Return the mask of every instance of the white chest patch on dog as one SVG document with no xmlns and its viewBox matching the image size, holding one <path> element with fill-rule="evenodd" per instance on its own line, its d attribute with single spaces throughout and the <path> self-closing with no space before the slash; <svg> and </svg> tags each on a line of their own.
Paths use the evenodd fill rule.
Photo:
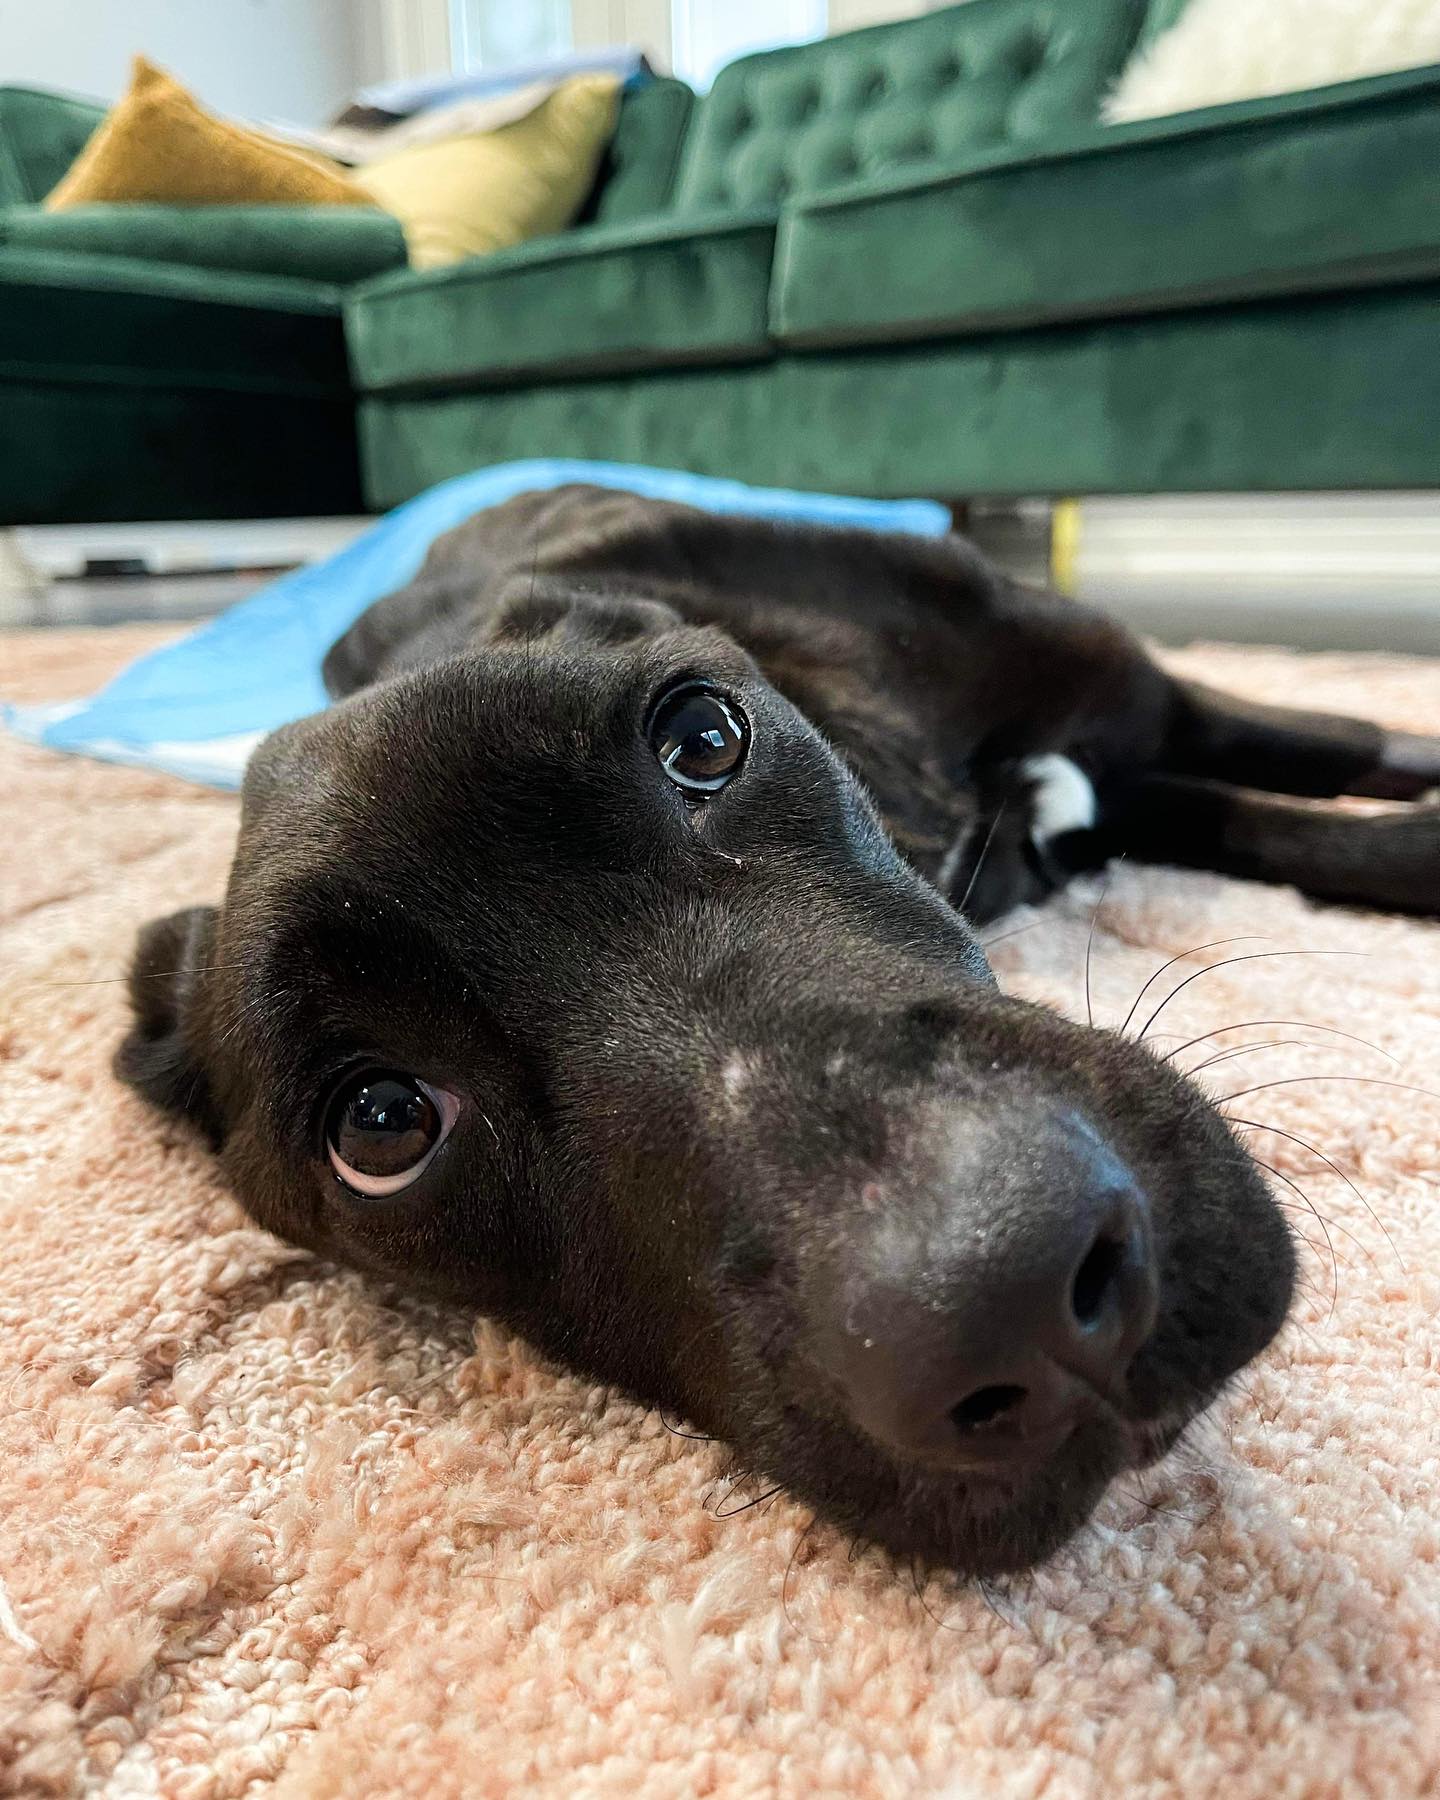
<svg viewBox="0 0 1440 1800">
<path fill-rule="evenodd" d="M 1092 829 L 1098 820 L 1094 787 L 1075 763 L 1063 755 L 1048 753 L 1025 759 L 1020 766 L 1022 773 L 1031 784 L 1031 835 L 1038 844 L 1070 831 Z"/>
</svg>

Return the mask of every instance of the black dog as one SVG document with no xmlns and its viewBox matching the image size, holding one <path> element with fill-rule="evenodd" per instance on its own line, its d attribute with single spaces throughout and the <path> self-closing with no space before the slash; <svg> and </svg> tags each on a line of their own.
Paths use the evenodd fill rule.
<svg viewBox="0 0 1440 1800">
<path fill-rule="evenodd" d="M 1083 608 L 1000 579 L 964 544 L 730 520 L 587 488 L 517 498 L 442 539 L 413 585 L 375 607 L 331 650 L 326 675 L 341 705 L 275 733 L 252 760 L 226 904 L 157 921 L 142 934 L 132 984 L 136 1021 L 117 1066 L 147 1097 L 206 1126 L 254 1217 L 289 1238 L 490 1311 L 555 1357 L 698 1423 L 854 1534 L 972 1572 L 1024 1567 L 1066 1539 L 1118 1471 L 1156 1457 L 1281 1325 L 1292 1293 L 1292 1241 L 1251 1160 L 1203 1095 L 1141 1046 L 999 994 L 970 927 L 1117 851 L 1298 884 L 1319 896 L 1428 912 L 1440 904 L 1440 807 L 1358 811 L 1283 796 L 1417 796 L 1440 778 L 1440 744 L 1344 720 L 1239 704 L 1165 676 L 1125 632 Z"/>
</svg>

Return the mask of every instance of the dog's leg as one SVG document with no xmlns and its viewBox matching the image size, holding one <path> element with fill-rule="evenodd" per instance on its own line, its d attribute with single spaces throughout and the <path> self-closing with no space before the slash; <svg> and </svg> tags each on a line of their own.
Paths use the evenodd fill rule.
<svg viewBox="0 0 1440 1800">
<path fill-rule="evenodd" d="M 1393 799 L 1415 799 L 1440 785 L 1440 738 L 1392 732 L 1367 721 L 1246 702 L 1193 683 L 1177 683 L 1175 717 L 1161 765 L 1166 772 L 1279 793 L 1328 797 L 1350 794 Z"/>
<path fill-rule="evenodd" d="M 1370 813 L 1316 800 L 1291 799 L 1209 780 L 1158 775 L 1144 778 L 1127 792 L 1117 811 L 1107 818 L 1100 837 L 1108 854 L 1124 852 L 1142 861 L 1179 864 L 1274 883 L 1291 884 L 1318 898 L 1387 910 L 1440 914 L 1440 804 L 1404 805 Z"/>
</svg>

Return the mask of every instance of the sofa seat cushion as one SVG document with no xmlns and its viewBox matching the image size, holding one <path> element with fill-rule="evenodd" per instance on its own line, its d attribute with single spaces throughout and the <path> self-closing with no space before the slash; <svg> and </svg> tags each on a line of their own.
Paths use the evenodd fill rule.
<svg viewBox="0 0 1440 1800">
<path fill-rule="evenodd" d="M 796 346 L 869 342 L 1163 309 L 1284 292 L 1385 282 L 1440 270 L 1440 217 L 1433 174 L 1440 165 L 1440 70 L 1435 68 L 1072 136 L 1024 154 L 994 154 L 944 172 L 840 190 L 789 209 L 782 227 L 772 319 L 773 335 Z"/>
<path fill-rule="evenodd" d="M 656 365 L 750 359 L 768 352 L 766 320 L 776 215 L 765 212 L 710 218 L 665 219 L 640 225 L 584 227 L 436 272 L 390 274 L 351 293 L 346 304 L 346 331 L 357 385 L 364 391 L 493 384 L 543 371 L 548 374 L 602 372 Z"/>
<path fill-rule="evenodd" d="M 0 208 L 0 245 L 19 250 L 116 257 L 139 261 L 290 277 L 346 285 L 406 264 L 405 240 L 399 221 L 378 209 L 269 206 L 175 206 L 144 204 L 99 204 L 53 213 L 34 207 Z"/>
<path fill-rule="evenodd" d="M 374 396 L 359 407 L 367 496 L 372 507 L 390 506 L 435 482 L 485 463 L 560 454 L 680 468 L 751 482 L 876 496 L 1073 494 L 1433 487 L 1436 417 L 1440 415 L 1440 281 L 1165 312 L 1119 320 L 859 350 L 796 353 L 741 367 L 680 369 L 521 386 L 475 395 Z"/>
<path fill-rule="evenodd" d="M 348 386 L 337 289 L 315 282 L 0 246 L 0 410 L 6 383 L 196 388 L 256 393 L 346 397 Z"/>
</svg>

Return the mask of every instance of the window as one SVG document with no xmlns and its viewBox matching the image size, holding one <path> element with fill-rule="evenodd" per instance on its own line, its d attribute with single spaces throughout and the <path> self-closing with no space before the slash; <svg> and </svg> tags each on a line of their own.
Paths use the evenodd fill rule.
<svg viewBox="0 0 1440 1800">
<path fill-rule="evenodd" d="M 450 24 L 452 65 L 457 71 L 496 68 L 525 63 L 571 50 L 573 41 L 570 0 L 450 0 Z"/>
<path fill-rule="evenodd" d="M 810 41 L 826 34 L 828 13 L 827 0 L 672 0 L 672 43 L 674 72 L 699 88 L 708 87 L 721 66 L 748 52 L 782 44 Z"/>
</svg>

